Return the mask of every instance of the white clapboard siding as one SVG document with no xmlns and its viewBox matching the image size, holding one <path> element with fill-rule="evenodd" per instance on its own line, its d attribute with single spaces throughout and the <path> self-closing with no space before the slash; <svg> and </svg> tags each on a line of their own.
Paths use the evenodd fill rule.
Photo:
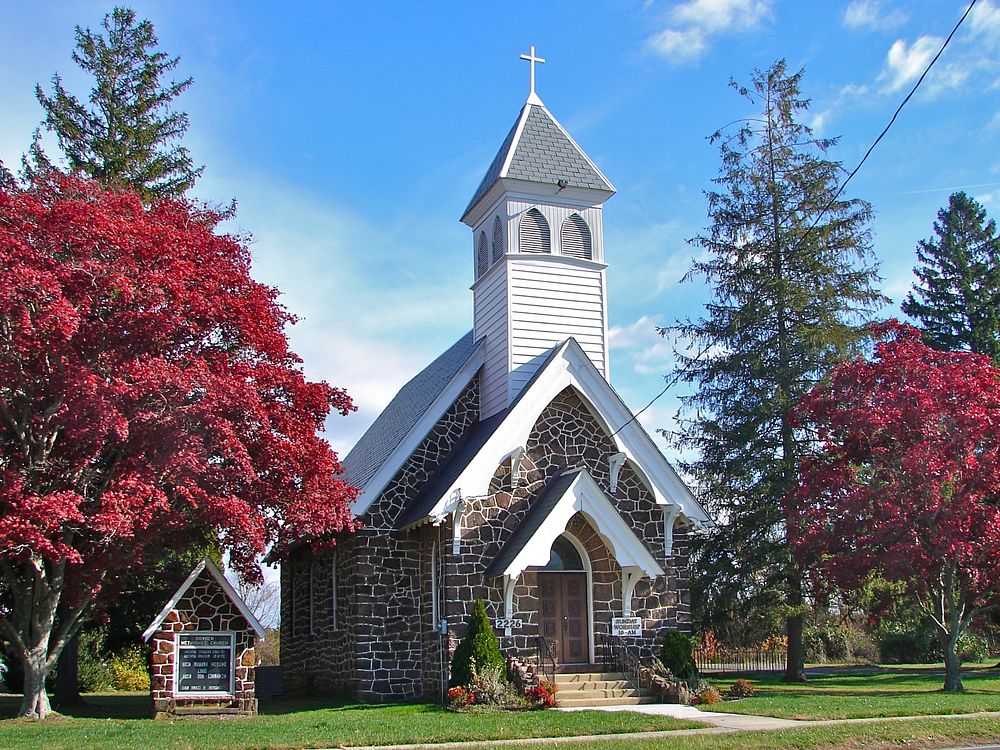
<svg viewBox="0 0 1000 750">
<path fill-rule="evenodd" d="M 509 258 L 507 268 L 510 280 L 509 297 L 511 388 L 510 398 L 514 399 L 540 365 L 542 353 L 573 336 L 601 373 L 607 375 L 606 320 L 603 270 L 579 267 L 554 259 L 546 262 Z"/>
<path fill-rule="evenodd" d="M 486 338 L 485 360 L 482 372 L 480 403 L 480 418 L 486 418 L 506 408 L 508 393 L 508 364 L 509 360 L 508 345 L 507 280 L 504 268 L 495 268 L 491 275 L 475 288 L 474 295 L 474 335 L 477 340 Z"/>
</svg>

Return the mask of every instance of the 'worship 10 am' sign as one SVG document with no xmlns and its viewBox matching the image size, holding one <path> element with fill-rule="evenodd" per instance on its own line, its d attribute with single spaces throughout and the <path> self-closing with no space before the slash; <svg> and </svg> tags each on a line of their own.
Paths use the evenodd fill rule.
<svg viewBox="0 0 1000 750">
<path fill-rule="evenodd" d="M 228 695 L 232 693 L 234 674 L 234 635 L 230 633 L 182 632 L 177 634 L 176 648 L 175 695 Z"/>
</svg>

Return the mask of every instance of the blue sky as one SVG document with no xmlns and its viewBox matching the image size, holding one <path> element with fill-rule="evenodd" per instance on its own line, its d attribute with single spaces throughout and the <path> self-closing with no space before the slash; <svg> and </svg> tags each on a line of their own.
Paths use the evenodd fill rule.
<svg viewBox="0 0 1000 750">
<path fill-rule="evenodd" d="M 880 0 L 728 0 L 575 2 L 413 3 L 138 2 L 135 10 L 154 23 L 163 49 L 182 58 L 178 73 L 196 82 L 177 102 L 191 117 L 186 144 L 206 170 L 194 193 L 207 201 L 240 203 L 235 227 L 252 233 L 256 277 L 281 289 L 286 306 L 304 319 L 290 333 L 310 375 L 347 388 L 360 408 L 355 416 L 330 420 L 329 440 L 345 453 L 403 382 L 471 327 L 472 241 L 458 218 L 528 93 L 528 69 L 517 57 L 533 43 L 547 62 L 538 69 L 538 92 L 546 104 L 619 189 L 604 211 L 614 383 L 634 410 L 659 392 L 672 363 L 671 346 L 655 335 L 654 325 L 699 312 L 708 295 L 700 283 L 679 284 L 695 252 L 684 242 L 706 223 L 704 191 L 718 171 L 718 153 L 705 136 L 753 110 L 726 86 L 731 76 L 746 83 L 752 70 L 785 56 L 792 68 L 805 67 L 804 92 L 814 102 L 808 119 L 820 135 L 842 137 L 832 156 L 853 168 L 966 7 L 965 2 Z M 964 189 L 1000 214 L 1000 1 L 981 0 L 924 85 L 847 191 L 873 203 L 875 247 L 886 291 L 897 303 L 910 285 L 915 242 L 929 235 L 935 214 L 953 189 Z M 70 59 L 74 24 L 97 26 L 110 5 L 93 2 L 10 4 L 0 27 L 0 159 L 16 165 L 42 115 L 32 91 L 59 70 L 69 88 L 83 95 L 88 85 Z M 677 405 L 673 391 L 641 417 L 649 428 L 670 426 Z"/>
</svg>

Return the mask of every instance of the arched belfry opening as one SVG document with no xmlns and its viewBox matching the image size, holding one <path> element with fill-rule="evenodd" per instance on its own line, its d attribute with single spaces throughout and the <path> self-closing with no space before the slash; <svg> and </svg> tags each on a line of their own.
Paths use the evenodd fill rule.
<svg viewBox="0 0 1000 750">
<path fill-rule="evenodd" d="M 489 259 L 489 251 L 487 239 L 485 232 L 480 232 L 478 241 L 477 252 L 477 278 L 483 275 L 490 268 Z"/>
<path fill-rule="evenodd" d="M 592 237 L 588 224 L 579 213 L 572 213 L 564 222 L 561 229 L 560 244 L 561 253 L 565 256 L 588 260 L 593 260 Z"/>
<path fill-rule="evenodd" d="M 505 253 L 503 227 L 500 217 L 496 216 L 494 219 L 492 231 L 492 262 L 495 264 L 502 258 Z"/>
<path fill-rule="evenodd" d="M 536 207 L 525 212 L 520 221 L 519 230 L 519 244 L 518 251 L 522 253 L 540 253 L 547 254 L 551 253 L 551 242 L 549 225 L 545 217 Z"/>
</svg>

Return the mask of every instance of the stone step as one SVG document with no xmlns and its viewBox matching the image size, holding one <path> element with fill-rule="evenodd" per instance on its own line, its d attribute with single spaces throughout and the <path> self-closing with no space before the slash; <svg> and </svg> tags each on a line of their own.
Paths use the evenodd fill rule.
<svg viewBox="0 0 1000 750">
<path fill-rule="evenodd" d="M 631 689 L 631 683 L 623 679 L 621 680 L 611 680 L 580 682 L 567 682 L 557 683 L 558 689 L 564 692 L 585 691 L 607 689 Z"/>
<path fill-rule="evenodd" d="M 558 691 L 556 695 L 557 699 L 561 701 L 566 700 L 588 700 L 592 698 L 613 698 L 638 697 L 636 691 L 630 686 L 624 688 L 594 689 L 579 691 Z"/>
<path fill-rule="evenodd" d="M 635 695 L 619 697 L 593 697 L 567 698 L 557 694 L 556 698 L 559 706 L 566 708 L 597 707 L 607 706 L 636 705 L 648 704 L 656 702 L 654 698 L 647 696 L 639 697 Z"/>
<path fill-rule="evenodd" d="M 572 673 L 556 673 L 555 680 L 557 684 L 602 681 L 616 681 L 625 679 L 624 675 L 619 672 L 574 672 Z"/>
</svg>

